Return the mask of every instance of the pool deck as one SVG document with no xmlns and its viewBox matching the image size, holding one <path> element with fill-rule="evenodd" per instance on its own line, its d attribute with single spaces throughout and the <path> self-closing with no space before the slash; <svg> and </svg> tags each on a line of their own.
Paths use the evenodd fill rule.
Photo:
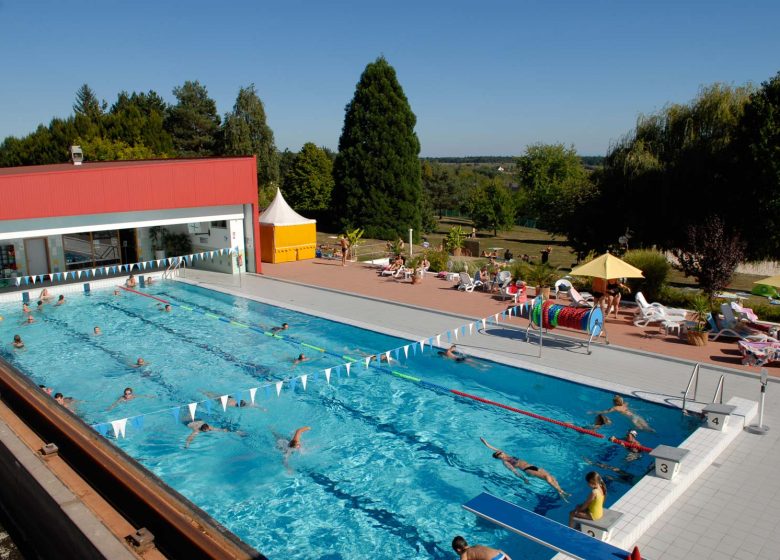
<svg viewBox="0 0 780 560">
<path fill-rule="evenodd" d="M 773 428 L 764 437 L 739 431 L 733 441 L 636 543 L 644 555 L 653 560 L 689 558 L 777 560 L 780 556 L 780 518 L 775 511 L 780 497 L 780 479 L 774 469 L 780 462 L 780 379 L 772 375 L 767 392 L 764 424 Z M 725 375 L 724 403 L 733 397 L 755 400 L 760 396 L 756 369 L 741 367 L 728 351 L 736 345 L 715 343 L 702 349 L 675 342 L 652 327 L 643 330 L 630 324 L 630 314 L 624 312 L 619 321 L 608 321 L 610 345 L 594 344 L 591 356 L 586 354 L 581 338 L 553 336 L 546 338 L 543 356 L 538 358 L 538 346 L 524 341 L 524 329 L 528 321 L 516 318 L 506 324 L 490 325 L 478 335 L 462 337 L 457 344 L 466 352 L 595 384 L 615 391 L 622 390 L 643 398 L 678 404 L 695 360 L 702 363 L 698 402 L 705 403 L 712 399 L 719 375 Z M 317 261 L 264 266 L 264 275 L 244 275 L 232 277 L 188 269 L 183 275 L 186 281 L 320 315 L 419 340 L 457 327 L 468 321 L 501 312 L 507 305 L 485 294 L 456 292 L 447 282 L 429 278 L 419 286 L 378 278 L 375 272 L 353 264 L 343 268 L 332 261 Z"/>
</svg>

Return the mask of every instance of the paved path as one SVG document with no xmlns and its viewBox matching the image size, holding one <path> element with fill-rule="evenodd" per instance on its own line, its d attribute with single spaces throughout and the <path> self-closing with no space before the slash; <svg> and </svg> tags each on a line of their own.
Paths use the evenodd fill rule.
<svg viewBox="0 0 780 560">
<path fill-rule="evenodd" d="M 774 378 L 768 388 L 765 424 L 772 428 L 767 436 L 757 436 L 743 432 L 731 446 L 637 543 L 644 554 L 653 560 L 690 558 L 779 560 L 780 556 L 780 516 L 776 513 L 780 500 L 780 479 L 775 468 L 780 463 L 780 383 Z M 651 356 L 613 345 L 596 345 L 589 357 L 580 342 L 560 338 L 548 341 L 541 358 L 537 357 L 539 348 L 524 341 L 523 332 L 526 322 L 518 319 L 514 324 L 488 327 L 484 333 L 463 339 L 459 344 L 466 352 L 533 369 L 572 378 L 582 377 L 592 384 L 633 393 L 641 397 L 676 403 L 688 380 L 693 365 L 679 357 Z M 288 307 L 418 340 L 459 326 L 469 319 L 480 318 L 503 309 L 503 304 L 493 305 L 486 293 L 480 307 L 461 306 L 460 314 L 430 308 L 431 301 L 395 303 L 350 294 L 355 285 L 344 278 L 337 290 L 314 287 L 310 278 L 305 286 L 264 276 L 244 275 L 240 278 L 189 270 L 184 279 Z M 737 369 L 726 371 L 720 362 L 711 362 L 703 367 L 699 391 L 699 401 L 710 401 L 721 372 L 726 374 L 724 401 L 733 396 L 758 399 L 759 385 L 755 373 Z M 417 286 L 388 286 L 385 295 L 392 296 L 391 290 L 414 290 Z M 457 294 L 463 302 L 473 294 Z M 365 281 L 377 281 L 372 273 Z"/>
</svg>

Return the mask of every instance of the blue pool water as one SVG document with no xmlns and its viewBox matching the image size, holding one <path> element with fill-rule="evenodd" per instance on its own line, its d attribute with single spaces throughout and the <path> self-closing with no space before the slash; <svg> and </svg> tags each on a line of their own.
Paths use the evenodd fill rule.
<svg viewBox="0 0 780 560">
<path fill-rule="evenodd" d="M 620 498 L 650 467 L 649 457 L 634 458 L 619 446 L 519 414 L 467 400 L 393 375 L 390 370 L 581 426 L 592 423 L 592 410 L 610 408 L 611 393 L 483 360 L 453 363 L 428 349 L 389 367 L 364 369 L 362 362 L 353 365 L 350 376 L 335 370 L 349 355 L 356 358 L 409 344 L 405 340 L 170 281 L 144 291 L 177 304 L 171 313 L 162 313 L 156 300 L 125 292 L 119 297 L 100 291 L 70 297 L 64 307 L 47 306 L 32 325 L 22 325 L 20 305 L 0 304 L 2 356 L 35 380 L 75 398 L 76 412 L 88 423 L 106 431 L 108 421 L 128 417 L 127 437 L 111 440 L 241 538 L 272 558 L 453 558 L 449 543 L 457 533 L 476 543 L 490 543 L 519 558 L 551 558 L 551 552 L 474 517 L 459 506 L 484 490 L 564 523 L 571 508 L 543 480 L 531 479 L 528 485 L 502 466 L 480 442 L 479 437 L 554 474 L 576 504 L 589 493 L 583 475 L 595 468 L 608 480 L 607 506 Z M 638 437 L 644 445 L 677 445 L 699 425 L 673 409 L 630 398 L 631 407 L 657 430 Z M 196 417 L 228 431 L 199 434 L 186 449 L 188 403 L 214 399 L 198 405 Z M 301 451 L 286 459 L 278 443 L 300 426 L 310 426 Z M 227 393 L 249 400 L 247 389 L 257 387 L 256 407 L 222 409 L 216 397 Z M 621 436 L 630 428 L 628 418 L 614 413 L 605 434 Z M 285 383 L 279 397 L 273 382 L 308 373 L 307 387 Z M 269 337 L 260 331 L 288 321 L 287 340 Z M 128 385 L 142 398 L 113 405 Z M 14 351 L 9 343 L 18 332 L 27 348 Z M 293 366 L 293 359 L 303 351 L 311 360 Z M 141 369 L 130 366 L 140 356 L 149 364 Z M 325 381 L 324 368 L 334 368 L 330 385 Z M 93 326 L 100 326 L 104 334 L 93 336 Z M 262 326 L 257 331 L 241 325 Z"/>
</svg>

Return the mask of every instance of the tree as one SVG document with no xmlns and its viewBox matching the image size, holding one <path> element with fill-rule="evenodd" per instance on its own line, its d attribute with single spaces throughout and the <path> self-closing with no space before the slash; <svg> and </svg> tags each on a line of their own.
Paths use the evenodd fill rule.
<svg viewBox="0 0 780 560">
<path fill-rule="evenodd" d="M 518 209 L 526 215 L 536 217 L 539 227 L 554 233 L 560 233 L 568 226 L 567 221 L 575 217 L 578 202 L 591 188 L 587 172 L 573 147 L 567 148 L 562 144 L 536 144 L 526 148 L 526 153 L 517 160 L 517 179 L 520 186 L 517 197 Z"/>
<path fill-rule="evenodd" d="M 263 201 L 270 201 L 275 194 L 275 188 L 279 183 L 279 155 L 275 146 L 273 132 L 267 124 L 264 106 L 256 91 L 254 84 L 240 88 L 232 112 L 226 114 L 222 132 L 223 143 L 222 152 L 226 155 L 248 155 L 253 154 L 257 156 L 258 174 L 258 184 L 262 206 Z"/>
<path fill-rule="evenodd" d="M 302 148 L 293 161 L 282 185 L 282 190 L 287 201 L 297 210 L 305 211 L 310 210 L 326 210 L 329 206 L 334 182 L 332 174 L 333 163 L 326 152 L 309 141 Z"/>
<path fill-rule="evenodd" d="M 469 215 L 474 222 L 475 228 L 493 230 L 495 237 L 499 230 L 510 230 L 514 224 L 515 212 L 512 195 L 501 183 L 499 179 L 492 179 L 484 186 L 475 188 L 468 203 L 469 209 Z"/>
<path fill-rule="evenodd" d="M 367 65 L 358 82 L 353 99 L 348 104 L 334 168 L 335 187 L 333 193 L 333 211 L 340 216 L 344 228 L 364 227 L 367 237 L 394 239 L 402 235 L 411 227 L 418 233 L 421 228 L 420 200 L 422 193 L 419 158 L 420 144 L 414 130 L 416 120 L 392 66 L 382 57 Z"/>
<path fill-rule="evenodd" d="M 97 137 L 87 140 L 79 140 L 78 143 L 82 148 L 85 160 L 88 161 L 111 161 L 130 160 L 149 159 L 153 158 L 155 154 L 151 149 L 140 144 L 132 146 L 120 140 L 112 140 L 101 137 Z"/>
<path fill-rule="evenodd" d="M 173 89 L 173 93 L 177 100 L 177 104 L 169 108 L 165 120 L 165 129 L 172 135 L 174 147 L 178 155 L 186 157 L 193 156 L 199 157 L 213 155 L 216 147 L 216 135 L 219 129 L 220 119 L 217 113 L 216 104 L 208 95 L 206 88 L 197 81 L 186 81 L 182 86 L 178 86 Z"/>
<path fill-rule="evenodd" d="M 733 140 L 751 91 L 751 87 L 734 87 L 721 84 L 714 84 L 702 89 L 696 98 L 687 104 L 672 104 L 655 114 L 640 117 L 635 129 L 613 146 L 605 159 L 603 171 L 599 175 L 599 206 L 606 217 L 601 241 L 614 240 L 628 227 L 634 231 L 634 241 L 647 246 L 655 244 L 663 248 L 679 247 L 686 242 L 685 232 L 688 225 L 700 221 L 703 217 L 722 210 L 724 200 L 733 200 L 735 193 L 743 189 L 739 182 L 733 181 Z M 734 215 L 724 215 L 727 224 L 735 224 Z M 658 227 L 658 215 L 663 216 L 664 227 Z M 654 212 L 647 212 L 647 205 L 651 200 Z"/>
<path fill-rule="evenodd" d="M 104 112 L 106 105 L 104 101 L 102 105 L 91 88 L 85 82 L 79 89 L 76 94 L 76 101 L 73 106 L 74 113 L 77 115 L 83 115 L 97 123 Z"/>
<path fill-rule="evenodd" d="M 454 181 L 450 179 L 449 175 L 443 165 L 426 160 L 421 163 L 421 175 L 424 191 L 426 192 L 431 204 L 437 212 L 441 219 L 445 211 L 455 209 L 458 205 L 458 201 L 456 197 L 456 189 Z"/>
<path fill-rule="evenodd" d="M 166 157 L 174 154 L 173 141 L 171 135 L 164 129 L 164 120 L 167 108 L 163 99 L 154 91 L 129 94 L 123 91 L 119 93 L 117 100 L 104 117 L 105 136 L 108 140 L 123 142 L 130 146 L 136 147 L 143 147 L 151 153 L 153 157 Z"/>
<path fill-rule="evenodd" d="M 673 254 L 678 260 L 678 267 L 685 275 L 694 277 L 703 291 L 712 299 L 713 295 L 725 288 L 730 281 L 737 267 L 743 260 L 745 245 L 738 236 L 729 230 L 723 220 L 717 216 L 711 216 L 701 224 L 689 226 L 686 230 L 686 242 L 682 249 L 673 249 Z"/>
<path fill-rule="evenodd" d="M 761 89 L 751 95 L 739 124 L 735 142 L 737 161 L 734 177 L 734 189 L 732 193 L 740 197 L 739 208 L 749 208 L 750 212 L 738 212 L 734 219 L 744 218 L 738 222 L 744 238 L 751 240 L 748 248 L 750 257 L 779 259 L 780 255 L 780 72 L 771 79 L 763 83 Z"/>
</svg>

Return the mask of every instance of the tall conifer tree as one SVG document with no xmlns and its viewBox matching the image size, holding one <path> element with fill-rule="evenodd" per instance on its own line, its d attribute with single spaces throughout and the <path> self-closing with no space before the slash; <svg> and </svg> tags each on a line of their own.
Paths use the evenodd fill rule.
<svg viewBox="0 0 780 560">
<path fill-rule="evenodd" d="M 339 142 L 339 152 L 334 163 L 335 187 L 333 193 L 333 210 L 340 218 L 345 228 L 364 227 L 366 237 L 390 239 L 405 235 L 409 227 L 420 232 L 422 188 L 419 157 L 420 145 L 414 130 L 416 118 L 398 81 L 394 68 L 381 56 L 374 62 L 367 65 L 357 85 L 353 99 L 347 106 L 343 130 Z"/>
<path fill-rule="evenodd" d="M 267 125 L 264 105 L 256 91 L 254 84 L 240 88 L 232 112 L 226 114 L 222 131 L 222 153 L 226 155 L 248 155 L 253 154 L 257 156 L 258 174 L 258 185 L 260 193 L 260 202 L 261 206 L 270 202 L 275 194 L 275 190 L 279 183 L 279 155 L 275 146 L 273 130 Z"/>
<path fill-rule="evenodd" d="M 207 88 L 196 81 L 186 81 L 182 86 L 173 88 L 173 93 L 179 103 L 169 108 L 165 121 L 165 129 L 172 135 L 174 147 L 180 156 L 193 156 L 200 157 L 213 155 L 216 145 L 216 136 L 219 128 L 220 120 L 217 110 L 215 101 L 208 96 Z"/>
</svg>

